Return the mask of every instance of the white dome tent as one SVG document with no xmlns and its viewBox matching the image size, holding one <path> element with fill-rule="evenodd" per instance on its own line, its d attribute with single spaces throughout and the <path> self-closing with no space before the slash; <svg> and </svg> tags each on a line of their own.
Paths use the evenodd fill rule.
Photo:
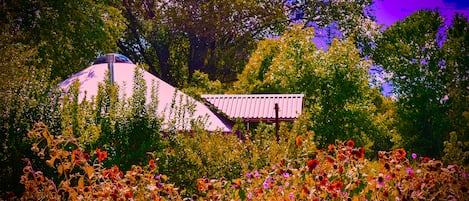
<svg viewBox="0 0 469 201">
<path fill-rule="evenodd" d="M 172 123 L 169 120 L 174 118 L 175 113 L 171 111 L 171 107 L 178 109 L 188 105 L 194 104 L 194 112 L 191 116 L 186 116 L 187 120 L 183 125 L 177 125 L 176 129 L 183 130 L 190 130 L 190 120 L 197 120 L 201 118 L 205 118 L 207 123 L 203 125 L 207 131 L 214 131 L 231 132 L 231 126 L 229 122 L 210 110 L 207 106 L 184 93 L 146 71 L 141 68 L 143 78 L 146 82 L 147 89 L 146 94 L 146 103 L 148 104 L 151 99 L 151 90 L 154 85 L 158 87 L 158 115 L 165 117 L 163 124 L 163 130 L 165 126 Z M 131 97 L 133 90 L 133 81 L 136 65 L 131 62 L 128 58 L 120 54 L 108 54 L 99 58 L 89 67 L 73 75 L 58 85 L 66 91 L 77 78 L 80 84 L 79 101 L 82 101 L 86 94 L 87 99 L 97 95 L 98 91 L 98 84 L 103 83 L 106 77 L 106 72 L 110 69 L 111 82 L 119 87 L 119 96 L 121 99 L 125 93 L 125 97 Z M 112 62 L 107 63 L 108 60 Z"/>
</svg>

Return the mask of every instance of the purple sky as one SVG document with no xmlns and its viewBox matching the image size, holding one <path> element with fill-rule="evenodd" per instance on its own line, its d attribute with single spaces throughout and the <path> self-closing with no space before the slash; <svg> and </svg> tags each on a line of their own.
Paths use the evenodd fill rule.
<svg viewBox="0 0 469 201">
<path fill-rule="evenodd" d="M 445 19 L 445 24 L 448 25 L 450 24 L 453 17 L 456 12 L 461 13 L 469 18 L 469 0 L 375 0 L 375 12 L 378 24 L 384 24 L 386 28 L 391 25 L 397 21 L 404 20 L 405 17 L 410 15 L 416 11 L 422 9 L 438 9 L 440 13 Z M 382 93 L 386 96 L 390 96 L 392 88 L 390 83 L 384 83 Z"/>
<path fill-rule="evenodd" d="M 455 12 L 463 13 L 467 17 L 469 17 L 469 0 L 375 0 L 375 12 L 377 19 L 378 23 L 388 26 L 399 20 L 403 20 L 407 16 L 420 9 L 433 9 L 438 8 L 441 14 L 445 19 L 446 24 L 450 23 L 453 17 Z"/>
</svg>

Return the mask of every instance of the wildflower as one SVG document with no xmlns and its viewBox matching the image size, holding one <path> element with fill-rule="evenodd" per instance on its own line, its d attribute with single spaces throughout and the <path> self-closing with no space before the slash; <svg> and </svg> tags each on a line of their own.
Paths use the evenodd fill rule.
<svg viewBox="0 0 469 201">
<path fill-rule="evenodd" d="M 263 184 L 263 188 L 266 189 L 270 188 L 269 187 L 269 184 L 266 180 Z"/>
<path fill-rule="evenodd" d="M 394 155 L 397 157 L 395 158 L 402 159 L 406 156 L 406 152 L 405 150 L 401 148 L 402 149 L 398 149 L 394 151 Z"/>
<path fill-rule="evenodd" d="M 412 153 L 411 156 L 414 160 L 415 159 L 417 158 L 417 154 L 416 153 Z"/>
<path fill-rule="evenodd" d="M 338 169 L 339 173 L 342 173 L 343 171 L 343 166 L 339 166 Z"/>
<path fill-rule="evenodd" d="M 149 166 L 151 170 L 154 170 L 156 167 L 154 158 L 153 160 L 152 158 L 149 162 Z"/>
<path fill-rule="evenodd" d="M 431 160 L 430 159 L 429 157 L 424 157 L 422 160 L 423 163 L 426 163 Z"/>
<path fill-rule="evenodd" d="M 354 147 L 355 143 L 353 140 L 348 140 L 346 144 L 347 146 L 351 148 Z"/>
<path fill-rule="evenodd" d="M 339 154 L 338 157 L 339 160 L 341 161 L 345 160 L 346 156 L 343 154 Z"/>
<path fill-rule="evenodd" d="M 338 190 L 342 189 L 343 185 L 344 184 L 340 181 L 335 182 L 333 183 L 333 187 Z"/>
<path fill-rule="evenodd" d="M 296 139 L 296 143 L 297 147 L 300 147 L 302 142 L 301 143 L 302 138 L 301 134 L 300 136 L 297 136 Z"/>
<path fill-rule="evenodd" d="M 335 189 L 334 188 L 332 184 L 327 186 L 327 191 L 331 192 Z"/>
<path fill-rule="evenodd" d="M 259 172 L 257 170 L 252 173 L 254 173 L 254 177 L 257 178 L 259 177 Z"/>
<path fill-rule="evenodd" d="M 106 158 L 108 157 L 108 155 L 106 151 L 102 151 L 98 148 L 97 147 L 96 152 L 98 156 L 98 161 L 100 162 Z"/>
<path fill-rule="evenodd" d="M 406 170 L 407 173 L 412 175 L 414 172 L 412 168 L 408 167 Z"/>
<path fill-rule="evenodd" d="M 319 161 L 315 159 L 312 159 L 308 161 L 307 164 L 309 170 L 311 173 L 313 169 L 314 170 L 317 166 L 319 163 Z"/>
<path fill-rule="evenodd" d="M 330 156 L 328 155 L 326 158 L 329 163 L 334 163 L 334 159 Z"/>
<path fill-rule="evenodd" d="M 305 185 L 303 185 L 302 188 L 302 193 L 307 194 L 309 194 L 309 190 L 307 189 Z"/>
<path fill-rule="evenodd" d="M 289 199 L 294 199 L 294 194 L 292 193 L 289 194 Z"/>
<path fill-rule="evenodd" d="M 208 189 L 208 187 L 206 183 L 205 184 L 205 179 L 199 178 L 198 180 L 197 178 L 197 182 L 198 186 L 197 184 L 198 191 L 199 193 L 204 192 Z M 235 183 L 237 182 L 232 182 Z"/>
<path fill-rule="evenodd" d="M 282 192 L 283 190 L 283 186 L 281 184 L 279 187 L 278 185 L 279 192 Z"/>
<path fill-rule="evenodd" d="M 331 143 L 328 147 L 328 152 L 332 152 L 334 150 L 335 146 L 332 144 Z"/>
<path fill-rule="evenodd" d="M 127 191 L 125 194 L 125 198 L 129 199 L 133 197 L 133 195 L 132 191 Z"/>
<path fill-rule="evenodd" d="M 289 178 L 290 174 L 288 172 L 284 172 L 283 175 L 285 179 Z"/>
<path fill-rule="evenodd" d="M 384 186 L 384 179 L 382 174 L 380 174 L 378 178 L 378 185 L 380 186 Z"/>
<path fill-rule="evenodd" d="M 359 154 L 361 155 L 357 156 L 359 159 L 364 158 L 365 149 L 362 147 L 359 148 Z"/>
</svg>

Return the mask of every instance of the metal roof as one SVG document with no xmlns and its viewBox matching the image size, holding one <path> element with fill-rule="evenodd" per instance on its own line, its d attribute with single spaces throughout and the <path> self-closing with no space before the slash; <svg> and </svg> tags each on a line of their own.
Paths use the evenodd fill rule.
<svg viewBox="0 0 469 201">
<path fill-rule="evenodd" d="M 230 94 L 216 95 L 210 94 L 212 95 L 201 95 L 202 99 L 208 104 L 227 115 L 230 118 L 234 120 L 239 118 L 244 120 L 253 122 L 262 120 L 265 121 L 271 121 L 275 120 L 275 104 L 277 103 L 279 107 L 279 120 L 284 121 L 292 121 L 298 117 L 302 112 L 303 94 Z"/>
</svg>

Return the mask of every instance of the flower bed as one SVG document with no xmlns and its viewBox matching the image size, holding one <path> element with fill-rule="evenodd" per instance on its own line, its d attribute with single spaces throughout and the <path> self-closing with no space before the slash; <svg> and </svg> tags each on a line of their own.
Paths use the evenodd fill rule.
<svg viewBox="0 0 469 201">
<path fill-rule="evenodd" d="M 35 142 L 31 150 L 37 153 L 56 172 L 58 180 L 51 179 L 39 170 L 35 170 L 30 160 L 26 159 L 27 164 L 23 170 L 24 174 L 20 180 L 26 189 L 21 199 L 74 200 L 123 200 L 127 199 L 140 200 L 366 200 L 469 200 L 468 183 L 466 167 L 453 165 L 444 166 L 441 161 L 419 156 L 414 153 L 408 155 L 404 149 L 397 149 L 393 151 L 382 151 L 378 153 L 378 161 L 368 161 L 364 156 L 365 150 L 350 140 L 344 143 L 339 141 L 329 146 L 327 150 L 318 150 L 305 157 L 283 159 L 279 162 L 260 169 L 247 171 L 237 179 L 215 178 L 199 178 L 193 185 L 197 186 L 197 193 L 189 194 L 183 189 L 167 183 L 168 177 L 158 173 L 158 159 L 151 159 L 146 166 L 134 166 L 126 172 L 121 171 L 117 166 L 105 167 L 103 163 L 108 157 L 107 153 L 98 148 L 92 153 L 84 153 L 74 138 L 51 135 L 44 124 L 38 123 L 28 135 Z M 299 149 L 302 145 L 300 138 L 295 138 L 295 143 Z M 13 200 L 15 195 L 8 195 Z"/>
</svg>

